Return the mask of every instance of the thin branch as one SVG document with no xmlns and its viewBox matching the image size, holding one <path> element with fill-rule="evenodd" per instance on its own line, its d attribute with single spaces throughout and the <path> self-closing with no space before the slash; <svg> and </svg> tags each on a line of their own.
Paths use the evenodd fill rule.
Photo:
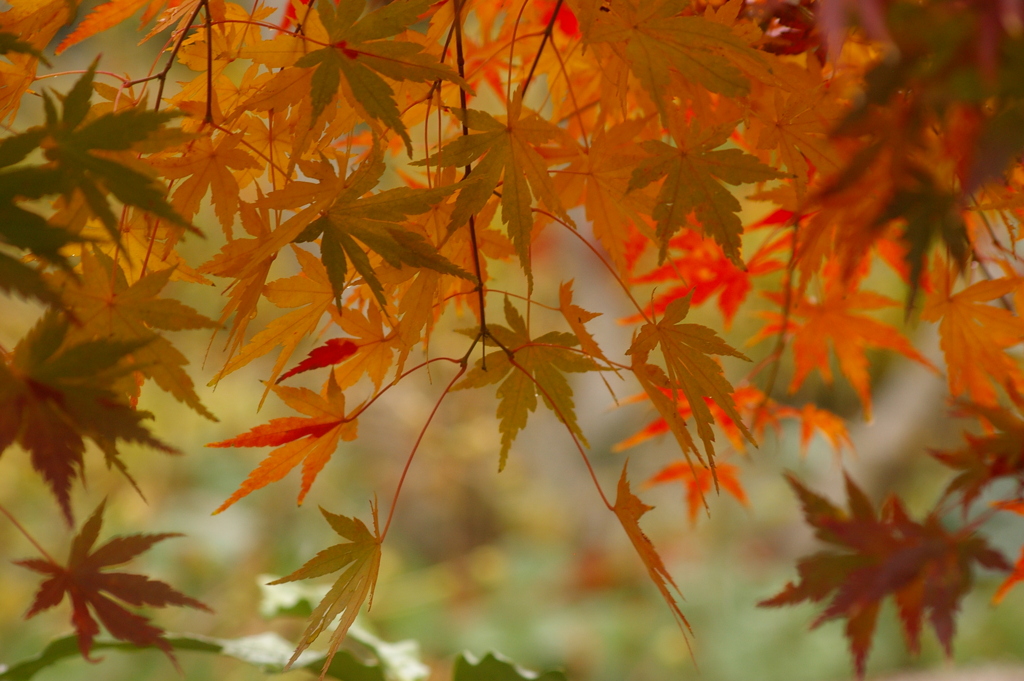
<svg viewBox="0 0 1024 681">
<path fill-rule="evenodd" d="M 550 19 L 545 29 L 541 44 L 539 47 L 534 60 L 523 86 L 523 96 L 530 84 L 543 51 L 552 34 L 553 27 L 562 6 L 564 0 L 557 0 Z"/>
<path fill-rule="evenodd" d="M 474 272 L 477 278 L 477 286 L 480 322 L 480 330 L 479 339 L 485 347 L 488 334 L 486 320 L 483 287 L 484 286 L 478 241 L 476 232 L 475 215 L 469 215 L 469 227 L 474 267 Z M 455 0 L 455 17 L 454 21 L 457 64 L 458 74 L 465 80 L 465 65 L 461 17 L 463 6 L 463 0 Z M 460 105 L 462 113 L 462 124 L 463 136 L 469 136 L 467 96 L 465 89 L 460 86 Z M 468 178 L 472 171 L 472 164 L 468 162 L 464 169 L 463 182 Z"/>
<path fill-rule="evenodd" d="M 651 319 L 647 316 L 645 309 L 639 304 L 633 296 L 627 284 L 623 281 L 614 268 L 604 257 L 578 230 L 574 229 L 568 224 L 555 215 L 541 208 L 533 208 L 532 211 L 542 214 L 548 217 L 564 227 L 584 244 L 605 267 L 621 287 L 628 298 L 643 318 L 647 323 L 653 323 Z"/>
<path fill-rule="evenodd" d="M 207 98 L 206 109 L 204 118 L 204 122 L 209 124 L 213 122 L 213 115 L 212 111 L 213 103 L 213 67 L 212 44 L 212 37 L 211 24 L 212 20 L 209 0 L 202 0 L 202 4 L 205 8 L 206 24 L 205 28 L 206 32 L 207 62 L 207 84 L 206 82 Z"/>
</svg>

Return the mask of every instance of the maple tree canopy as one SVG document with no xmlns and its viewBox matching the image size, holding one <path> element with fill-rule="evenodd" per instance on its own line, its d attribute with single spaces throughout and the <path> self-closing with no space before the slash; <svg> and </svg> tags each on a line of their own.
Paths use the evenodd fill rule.
<svg viewBox="0 0 1024 681">
<path fill-rule="evenodd" d="M 680 483 L 691 525 L 708 512 L 719 489 L 748 507 L 743 454 L 791 423 L 804 451 L 819 434 L 838 452 L 852 448 L 849 423 L 872 418 L 874 388 L 883 363 L 898 355 L 946 378 L 951 413 L 965 420 L 964 442 L 927 454 L 950 470 L 948 487 L 920 519 L 894 494 L 877 505 L 847 476 L 848 512 L 787 473 L 807 521 L 826 548 L 797 562 L 798 579 L 760 605 L 825 604 L 813 625 L 844 618 L 856 673 L 863 677 L 881 602 L 893 595 L 910 650 L 917 651 L 925 618 L 951 655 L 957 611 L 982 569 L 1000 573 L 999 601 L 1024 577 L 1024 551 L 1014 566 L 984 536 L 985 522 L 997 514 L 1024 514 L 1024 260 L 1018 249 L 1024 212 L 1024 5 L 982 0 L 288 0 L 105 0 L 78 17 L 68 0 L 9 0 L 0 17 L 0 299 L 28 301 L 39 314 L 29 330 L 0 349 L 0 449 L 5 462 L 24 454 L 54 499 L 61 523 L 75 528 L 86 461 L 96 456 L 135 483 L 119 448 L 128 443 L 175 455 L 181 444 L 154 436 L 138 396 L 155 385 L 200 418 L 216 421 L 186 367 L 204 362 L 179 348 L 171 332 L 206 332 L 225 347 L 225 359 L 205 377 L 211 386 L 241 381 L 236 372 L 267 356 L 250 426 L 189 455 L 250 457 L 247 448 L 272 448 L 213 514 L 260 506 L 262 490 L 301 465 L 299 505 L 382 396 L 411 376 L 429 372 L 438 392 L 380 517 L 374 500 L 369 521 L 320 510 L 342 540 L 273 585 L 339 573 L 282 669 L 309 659 L 308 646 L 337 619 L 320 675 L 340 675 L 341 643 L 374 592 L 386 537 L 423 437 L 451 394 L 471 391 L 492 407 L 501 442 L 494 454 L 497 471 L 516 464 L 516 439 L 532 420 L 546 419 L 565 428 L 565 446 L 623 530 L 688 643 L 691 632 L 671 570 L 641 526 L 649 486 Z M 16 563 L 44 576 L 27 617 L 70 600 L 77 648 L 89 659 L 102 624 L 114 639 L 172 654 L 180 641 L 125 606 L 206 605 L 144 575 L 108 571 L 174 534 L 132 534 L 96 546 L 106 501 L 77 529 L 65 565 L 49 557 L 0 498 L 0 510 L 43 554 Z M 604 475 L 594 457 L 615 456 L 604 443 L 592 447 L 577 413 L 581 376 L 600 379 L 624 403 L 645 403 L 652 419 L 613 448 L 618 453 L 659 437 L 646 483 Z M 144 41 L 165 41 L 152 66 L 121 76 L 96 55 L 107 32 L 138 15 Z M 593 274 L 568 280 L 544 236 L 553 232 L 578 245 Z M 523 678 L 512 664 L 492 656 L 456 663 L 454 679 Z M 808 398 L 811 383 L 851 390 L 861 413 L 836 413 Z M 624 308 L 632 339 L 614 352 L 593 320 Z M 199 313 L 188 297 L 203 284 L 224 294 L 217 320 Z M 940 346 L 934 358 L 914 344 L 918 327 L 934 325 Z M 210 240 L 214 255 L 195 262 L 181 243 L 198 235 Z M 269 398 L 293 414 L 269 419 L 255 413 Z M 65 51 L 89 67 L 60 70 Z M 187 642 L 196 649 L 223 651 L 230 646 Z"/>
</svg>

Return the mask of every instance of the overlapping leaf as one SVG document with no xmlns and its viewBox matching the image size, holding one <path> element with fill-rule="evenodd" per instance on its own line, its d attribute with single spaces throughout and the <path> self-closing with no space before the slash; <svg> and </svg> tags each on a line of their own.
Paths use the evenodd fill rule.
<svg viewBox="0 0 1024 681">
<path fill-rule="evenodd" d="M 29 452 L 33 468 L 42 475 L 70 524 L 72 520 L 70 485 L 82 472 L 86 438 L 92 440 L 105 454 L 108 464 L 125 470 L 117 449 L 117 441 L 138 443 L 168 453 L 177 451 L 149 433 L 142 423 L 153 414 L 132 409 L 127 398 L 117 387 L 119 380 L 133 368 L 124 364 L 125 357 L 144 348 L 148 340 L 116 341 L 100 339 L 67 344 L 68 323 L 59 313 L 51 312 L 44 316 L 0 364 L 0 454 L 15 442 Z"/>
<path fill-rule="evenodd" d="M 81 257 L 81 277 L 61 276 L 59 287 L 63 298 L 75 311 L 80 322 L 70 333 L 71 340 L 89 340 L 100 338 L 136 344 L 137 348 L 131 355 L 139 366 L 138 370 L 180 401 L 210 420 L 217 420 L 203 404 L 196 393 L 192 380 L 184 369 L 189 360 L 156 330 L 174 331 L 217 327 L 216 323 L 175 299 L 158 297 L 173 273 L 173 268 L 152 272 L 130 286 L 120 266 L 105 255 L 86 248 Z"/>
<path fill-rule="evenodd" d="M 535 197 L 568 224 L 574 224 L 563 207 L 548 172 L 548 164 L 534 146 L 563 138 L 563 132 L 523 106 L 523 91 L 519 88 L 508 103 L 504 122 L 483 111 L 469 110 L 463 120 L 467 128 L 476 132 L 463 136 L 444 146 L 434 162 L 443 167 L 465 167 L 482 157 L 469 176 L 458 185 L 460 190 L 451 218 L 449 230 L 458 228 L 481 210 L 501 183 L 501 219 L 507 225 L 508 235 L 514 244 L 522 266 L 532 283 L 529 249 L 533 225 L 532 204 Z"/>
<path fill-rule="evenodd" d="M 50 95 L 43 93 L 46 123 L 4 140 L 0 152 L 3 166 L 11 166 L 22 161 L 36 148 L 41 148 L 48 163 L 41 166 L 20 166 L 4 171 L 0 177 L 0 224 L 12 222 L 21 229 L 31 229 L 43 219 L 17 206 L 16 199 L 32 199 L 55 194 L 69 196 L 77 192 L 83 196 L 89 209 L 104 225 L 114 241 L 118 239 L 118 222 L 107 195 L 111 194 L 123 204 L 138 207 L 174 224 L 191 227 L 166 201 L 164 188 L 140 170 L 110 158 L 108 152 L 126 151 L 151 137 L 178 114 L 132 109 L 108 113 L 89 119 L 90 103 L 96 66 L 94 62 L 63 99 L 60 116 Z"/>
<path fill-rule="evenodd" d="M 504 315 L 509 326 L 490 324 L 488 330 L 505 349 L 494 351 L 482 358 L 452 390 L 482 387 L 500 382 L 497 392 L 499 402 L 497 414 L 500 421 L 501 443 L 499 470 L 504 469 L 509 451 L 516 436 L 526 425 L 530 413 L 536 410 L 538 391 L 546 407 L 552 411 L 584 445 L 586 440 L 577 422 L 572 390 L 564 373 L 582 372 L 600 370 L 600 366 L 591 358 L 572 349 L 579 342 L 574 335 L 562 332 L 550 332 L 531 339 L 524 319 L 506 297 Z"/>
<path fill-rule="evenodd" d="M 651 155 L 634 169 L 628 186 L 629 190 L 640 189 L 664 177 L 652 215 L 657 222 L 657 234 L 660 247 L 659 262 L 666 258 L 671 237 L 681 229 L 688 228 L 688 219 L 692 212 L 705 236 L 713 237 L 728 258 L 738 265 L 742 265 L 740 254 L 740 239 L 743 229 L 738 214 L 741 208 L 739 201 L 722 183 L 736 185 L 780 178 L 784 175 L 763 164 L 755 157 L 736 148 L 718 149 L 729 139 L 733 126 L 703 128 L 694 122 L 675 138 L 675 147 L 658 140 L 650 140 L 643 143 L 643 148 Z"/>
<path fill-rule="evenodd" d="M 749 505 L 746 494 L 738 478 L 738 468 L 734 465 L 726 463 L 717 463 L 714 476 L 708 468 L 696 468 L 684 461 L 676 461 L 663 468 L 646 481 L 645 486 L 679 482 L 684 488 L 689 520 L 692 525 L 696 523 L 701 507 L 707 507 L 706 495 L 710 492 L 715 483 L 728 492 L 738 501 L 745 506 Z"/>
<path fill-rule="evenodd" d="M 594 20 L 582 22 L 584 37 L 589 43 L 624 43 L 623 56 L 633 74 L 656 105 L 664 122 L 668 117 L 673 72 L 704 87 L 709 91 L 731 97 L 747 94 L 751 88 L 747 74 L 770 80 L 770 72 L 765 56 L 753 48 L 728 25 L 694 16 L 681 16 L 687 6 L 686 0 L 658 0 L 651 2 L 624 0 L 601 8 L 609 10 L 593 13 Z"/>
<path fill-rule="evenodd" d="M 871 391 L 868 359 L 865 353 L 868 347 L 886 348 L 897 352 L 930 368 L 931 364 L 913 346 L 907 338 L 896 329 L 857 311 L 870 311 L 899 305 L 895 300 L 871 291 L 857 290 L 855 284 L 846 285 L 837 277 L 826 278 L 824 296 L 820 301 L 807 297 L 802 297 L 794 302 L 790 311 L 789 330 L 793 335 L 792 344 L 796 366 L 789 390 L 794 392 L 814 369 L 818 370 L 826 382 L 831 382 L 832 377 L 829 349 L 830 345 L 838 360 L 840 369 L 850 382 L 861 401 L 867 418 L 871 417 Z M 776 335 L 781 330 L 782 316 L 773 312 L 766 315 L 771 321 L 754 337 L 754 342 Z M 780 300 L 778 294 L 770 294 L 776 301 Z"/>
<path fill-rule="evenodd" d="M 946 359 L 949 389 L 953 395 L 965 395 L 973 401 L 985 405 L 995 405 L 997 395 L 993 384 L 1003 386 L 1009 390 L 1020 391 L 1024 386 L 1024 371 L 1017 360 L 1007 354 L 1007 349 L 1020 343 L 1024 335 L 1024 320 L 1007 310 L 995 306 L 992 302 L 1017 290 L 1023 285 L 1020 279 L 1006 278 L 977 282 L 954 294 L 955 279 L 948 269 L 942 268 L 936 275 L 936 287 L 927 299 L 921 319 L 939 322 L 940 344 Z"/>
<path fill-rule="evenodd" d="M 733 388 L 724 377 L 720 366 L 710 355 L 731 356 L 746 360 L 745 356 L 728 345 L 709 328 L 695 324 L 681 323 L 689 311 L 691 295 L 670 302 L 661 320 L 644 324 L 634 339 L 628 353 L 632 358 L 632 370 L 661 416 L 665 419 L 688 461 L 693 452 L 702 463 L 714 469 L 714 446 L 713 417 L 704 398 L 710 398 L 737 424 L 743 436 L 753 443 L 753 438 L 745 426 L 732 398 Z M 696 447 L 677 406 L 683 396 L 692 411 L 698 435 L 702 441 L 707 457 L 706 461 Z M 649 355 L 656 348 L 660 349 L 665 362 L 665 369 L 648 362 Z"/>
<path fill-rule="evenodd" d="M 421 45 L 412 42 L 386 39 L 396 35 L 415 22 L 431 5 L 430 0 L 399 0 L 378 8 L 362 17 L 363 3 L 354 0 L 337 6 L 329 0 L 318 0 L 317 7 L 320 20 L 327 32 L 329 45 L 310 52 L 294 63 L 298 67 L 315 68 L 311 82 L 313 117 L 315 121 L 339 91 L 342 75 L 347 86 L 342 90 L 351 103 L 399 134 L 405 142 L 411 156 L 412 143 L 401 117 L 393 89 L 385 79 L 430 82 L 441 78 L 470 88 L 450 67 L 423 52 Z"/>
</svg>

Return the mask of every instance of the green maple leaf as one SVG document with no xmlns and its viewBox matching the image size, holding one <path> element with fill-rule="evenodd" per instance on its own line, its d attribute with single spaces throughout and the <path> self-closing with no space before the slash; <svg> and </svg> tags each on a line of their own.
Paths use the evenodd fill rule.
<svg viewBox="0 0 1024 681">
<path fill-rule="evenodd" d="M 659 261 L 664 262 L 671 237 L 679 230 L 687 226 L 687 217 L 693 212 L 705 233 L 720 244 L 727 257 L 739 266 L 743 266 L 739 251 L 743 227 L 738 214 L 741 204 L 722 183 L 736 185 L 785 177 L 785 175 L 761 163 L 757 158 L 738 149 L 717 149 L 726 142 L 734 127 L 726 126 L 705 131 L 694 123 L 676 136 L 676 147 L 657 140 L 645 141 L 642 146 L 651 156 L 640 163 L 631 176 L 628 191 L 642 188 L 664 177 L 652 216 L 657 222 L 657 234 L 660 245 Z"/>
<path fill-rule="evenodd" d="M 383 308 L 388 304 L 383 289 L 363 246 L 378 254 L 392 267 L 408 266 L 428 269 L 474 281 L 474 277 L 442 256 L 426 238 L 401 226 L 407 216 L 425 213 L 454 189 L 450 186 L 427 189 L 401 187 L 365 195 L 377 183 L 385 168 L 380 152 L 376 148 L 363 164 L 356 170 L 325 213 L 308 225 L 294 241 L 307 242 L 321 237 L 321 256 L 335 295 L 339 299 L 348 282 L 349 264 L 357 271 Z"/>
<path fill-rule="evenodd" d="M 459 138 L 444 146 L 433 162 L 442 166 L 464 167 L 483 157 L 469 176 L 458 185 L 460 191 L 447 229 L 454 230 L 465 223 L 482 208 L 501 182 L 501 216 L 532 286 L 532 274 L 529 259 L 529 250 L 534 219 L 531 210 L 534 195 L 566 223 L 575 226 L 563 207 L 547 170 L 547 161 L 534 149 L 534 145 L 560 138 L 563 133 L 557 127 L 524 108 L 522 102 L 523 92 L 519 87 L 508 104 L 507 115 L 503 122 L 482 111 L 468 110 L 464 122 L 469 129 L 477 132 Z M 459 111 L 453 109 L 452 114 L 462 117 Z"/>
<path fill-rule="evenodd" d="M 199 400 L 192 381 L 183 368 L 188 362 L 187 358 L 164 337 L 153 331 L 159 329 L 171 331 L 219 327 L 217 323 L 174 299 L 158 297 L 174 270 L 170 268 L 147 274 L 129 287 L 121 267 L 103 253 L 85 248 L 81 260 L 82 271 L 80 280 L 65 274 L 57 278 L 64 301 L 74 310 L 79 323 L 69 333 L 69 339 L 76 342 L 102 338 L 119 342 L 140 343 L 132 355 L 138 370 L 180 401 L 212 421 L 217 420 Z"/>
<path fill-rule="evenodd" d="M 315 121 L 337 94 L 343 75 L 348 87 L 344 92 L 353 104 L 397 132 L 405 142 L 410 156 L 412 152 L 412 143 L 401 117 L 392 88 L 382 76 L 395 80 L 430 82 L 441 79 L 449 80 L 470 91 L 469 85 L 450 68 L 422 51 L 422 46 L 411 42 L 385 39 L 400 33 L 418 20 L 430 7 L 432 0 L 398 0 L 373 11 L 361 18 L 363 4 L 353 0 L 336 5 L 329 0 L 322 0 L 316 4 L 319 16 L 329 35 L 330 45 L 308 53 L 295 62 L 298 67 L 316 68 L 311 81 L 312 117 Z"/>
<path fill-rule="evenodd" d="M 330 513 L 321 508 L 321 512 L 334 531 L 348 541 L 323 550 L 290 575 L 268 583 L 272 585 L 317 577 L 335 572 L 343 571 L 335 583 L 310 615 L 307 627 L 289 662 L 289 668 L 302 653 L 336 618 L 340 618 L 331 640 L 326 659 L 320 678 L 324 678 L 335 654 L 353 623 L 362 603 L 368 599 L 371 605 L 381 557 L 381 537 L 378 527 L 376 506 L 371 506 L 375 530 L 371 533 L 362 520 Z"/>
<path fill-rule="evenodd" d="M 6 241 L 18 246 L 18 235 L 31 231 L 37 234 L 32 242 L 39 244 L 44 253 L 50 253 L 62 238 L 65 242 L 75 240 L 69 235 L 60 236 L 58 227 L 46 226 L 43 218 L 19 207 L 15 201 L 22 199 L 37 199 L 47 195 L 81 193 L 91 211 L 102 223 L 115 241 L 119 241 L 118 220 L 107 197 L 110 193 L 123 204 L 137 207 L 175 224 L 194 229 L 166 202 L 165 188 L 147 174 L 107 157 L 105 153 L 127 151 L 159 131 L 165 123 L 180 114 L 133 109 L 104 114 L 87 122 L 96 64 L 95 61 L 64 97 L 60 115 L 51 96 L 43 92 L 46 123 L 4 140 L 0 145 L 0 168 L 11 168 L 0 173 L 0 233 Z M 42 166 L 11 167 L 23 161 L 36 148 L 41 148 L 48 163 Z"/>
<path fill-rule="evenodd" d="M 6 361 L 0 363 L 0 453 L 16 442 L 29 452 L 32 467 L 42 475 L 61 507 L 67 520 L 71 524 L 70 485 L 82 469 L 85 437 L 96 443 L 105 454 L 108 463 L 126 471 L 116 448 L 117 440 L 139 443 L 169 453 L 176 451 L 155 437 L 142 425 L 142 421 L 153 416 L 148 412 L 132 409 L 123 395 L 114 388 L 114 383 L 137 366 L 127 366 L 121 361 L 126 355 L 139 352 L 149 339 L 127 341 L 93 340 L 77 343 L 66 343 L 69 324 L 58 312 L 50 312 L 20 341 Z"/>
<path fill-rule="evenodd" d="M 478 362 L 452 390 L 486 386 L 502 381 L 496 393 L 499 400 L 497 415 L 500 421 L 501 443 L 499 471 L 504 468 L 511 445 L 519 431 L 525 427 L 530 413 L 536 410 L 539 391 L 546 407 L 555 413 L 577 438 L 586 445 L 586 439 L 577 423 L 572 389 L 564 373 L 593 371 L 602 369 L 592 358 L 570 349 L 579 343 L 575 335 L 563 332 L 550 332 L 530 340 L 525 321 L 507 297 L 505 303 L 505 318 L 510 327 L 494 324 L 488 326 L 489 333 L 501 344 L 513 352 L 514 360 L 503 350 L 492 352 Z"/>
</svg>

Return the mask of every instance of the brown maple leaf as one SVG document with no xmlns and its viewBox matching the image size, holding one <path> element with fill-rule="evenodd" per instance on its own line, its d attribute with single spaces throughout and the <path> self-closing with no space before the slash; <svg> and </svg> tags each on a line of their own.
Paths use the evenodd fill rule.
<svg viewBox="0 0 1024 681">
<path fill-rule="evenodd" d="M 169 605 L 186 606 L 212 612 L 205 604 L 179 592 L 167 584 L 138 574 L 119 572 L 104 572 L 103 569 L 126 563 L 162 540 L 182 535 L 177 533 L 143 534 L 115 537 L 93 550 L 100 531 L 105 500 L 97 508 L 74 539 L 66 566 L 58 564 L 49 557 L 14 561 L 19 565 L 49 577 L 41 585 L 27 614 L 28 618 L 59 604 L 67 593 L 72 605 L 72 621 L 83 657 L 91 662 L 99 661 L 89 656 L 95 636 L 100 630 L 94 614 L 113 637 L 141 647 L 156 646 L 174 661 L 170 643 L 163 636 L 164 630 L 151 624 L 147 618 L 129 611 L 122 605 L 163 607 Z"/>
<path fill-rule="evenodd" d="M 898 497 L 890 496 L 877 514 L 866 496 L 847 475 L 846 486 L 850 509 L 849 514 L 804 487 L 791 473 L 786 477 L 800 499 L 806 521 L 816 530 L 816 537 L 841 551 L 821 551 L 798 561 L 799 584 L 789 583 L 779 594 L 758 604 L 763 607 L 790 605 L 806 601 L 819 602 L 832 597 L 827 607 L 812 624 L 812 628 L 833 619 L 844 618 L 858 677 L 864 678 L 866 660 L 882 599 L 891 594 L 895 598 L 902 627 L 911 653 L 918 653 L 923 618 L 927 615 L 947 655 L 951 655 L 955 613 L 963 596 L 971 589 L 974 563 L 990 569 L 1011 570 L 1006 558 L 969 527 L 953 532 L 944 527 L 938 514 L 930 514 L 921 523 L 911 520 Z"/>
</svg>

